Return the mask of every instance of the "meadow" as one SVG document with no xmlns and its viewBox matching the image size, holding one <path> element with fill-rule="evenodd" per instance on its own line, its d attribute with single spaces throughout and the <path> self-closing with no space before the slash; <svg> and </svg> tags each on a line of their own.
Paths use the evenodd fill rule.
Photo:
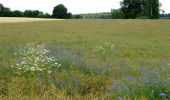
<svg viewBox="0 0 170 100">
<path fill-rule="evenodd" d="M 0 99 L 5 100 L 29 100 L 27 99 L 48 100 L 78 99 L 89 100 L 131 100 L 166 100 L 170 99 L 170 20 L 96 20 L 86 20 L 83 19 L 79 20 L 57 20 L 41 21 L 4 23 L 0 23 Z M 56 59 L 56 62 L 61 66 L 52 71 L 47 71 L 42 74 L 32 73 L 34 74 L 26 73 L 17 74 L 17 70 L 14 66 L 18 67 L 22 59 L 23 55 L 20 55 L 21 50 L 32 48 L 38 51 L 41 46 L 45 51 L 48 50 L 49 52 L 45 57 L 45 59 Z M 45 66 L 49 67 L 48 63 L 54 63 L 49 61 Z M 40 66 L 40 63 L 35 65 Z"/>
</svg>

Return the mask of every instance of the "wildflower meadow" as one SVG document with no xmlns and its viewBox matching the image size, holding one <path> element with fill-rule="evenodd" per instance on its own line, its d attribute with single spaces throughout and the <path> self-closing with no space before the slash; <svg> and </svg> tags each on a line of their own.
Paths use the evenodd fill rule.
<svg viewBox="0 0 170 100">
<path fill-rule="evenodd" d="M 61 20 L 55 21 L 18 22 L 14 23 L 0 23 L 0 99 L 3 100 L 69 100 L 137 100 L 170 100 L 170 25 L 170 21 L 160 20 Z"/>
</svg>

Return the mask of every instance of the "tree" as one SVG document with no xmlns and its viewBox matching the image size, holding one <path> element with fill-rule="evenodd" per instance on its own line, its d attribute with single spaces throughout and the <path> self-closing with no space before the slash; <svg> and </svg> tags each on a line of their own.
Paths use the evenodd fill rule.
<svg viewBox="0 0 170 100">
<path fill-rule="evenodd" d="M 142 0 L 123 0 L 121 3 L 121 10 L 124 14 L 124 18 L 132 18 L 133 19 L 137 17 L 142 15 L 143 9 L 143 4 Z"/>
<path fill-rule="evenodd" d="M 62 4 L 60 4 L 54 7 L 52 17 L 55 18 L 63 19 L 66 18 L 71 18 L 72 16 L 72 14 L 71 13 L 67 13 L 67 8 Z"/>
<path fill-rule="evenodd" d="M 17 10 L 11 11 L 10 8 L 4 7 L 3 4 L 0 3 L 0 17 L 26 17 L 41 18 L 51 18 L 51 15 L 47 13 L 44 14 L 44 13 L 38 10 L 25 10 L 24 12 Z M 68 17 L 72 16 L 71 12 L 70 14 L 69 12 L 66 17 L 68 18 Z"/>
<path fill-rule="evenodd" d="M 74 14 L 73 19 L 82 19 L 84 17 L 80 15 L 75 15 Z"/>
<path fill-rule="evenodd" d="M 44 18 L 51 18 L 52 16 L 50 14 L 46 13 L 44 14 Z"/>
<path fill-rule="evenodd" d="M 124 18 L 124 13 L 119 9 L 112 9 L 111 12 L 112 18 L 115 19 L 120 19 Z"/>
<path fill-rule="evenodd" d="M 43 12 L 36 10 L 32 10 L 32 17 L 39 17 L 37 16 L 41 13 L 43 13 Z"/>
<path fill-rule="evenodd" d="M 3 4 L 0 3 L 0 16 L 3 16 L 3 12 L 4 8 Z"/>
<path fill-rule="evenodd" d="M 143 16 L 154 19 L 159 18 L 159 7 L 160 5 L 159 0 L 123 0 L 121 3 L 121 10 L 124 14 L 124 18 L 138 18 Z"/>
<path fill-rule="evenodd" d="M 43 12 L 39 12 L 38 16 L 36 17 L 41 18 L 50 18 L 52 16 L 50 14 L 46 13 L 44 14 Z"/>
<path fill-rule="evenodd" d="M 3 11 L 4 15 L 5 16 L 10 17 L 12 14 L 11 10 L 9 9 L 11 8 L 4 7 Z"/>
<path fill-rule="evenodd" d="M 0 3 L 0 16 L 2 17 L 6 17 L 7 15 L 7 17 L 11 16 L 11 12 L 10 8 L 4 7 L 3 4 Z"/>
<path fill-rule="evenodd" d="M 23 12 L 19 11 L 20 10 L 16 10 L 12 12 L 12 17 L 22 17 L 23 16 Z"/>
<path fill-rule="evenodd" d="M 30 10 L 25 10 L 23 14 L 25 18 L 26 17 L 32 17 L 32 11 Z"/>
<path fill-rule="evenodd" d="M 36 17 L 34 18 L 41 16 L 42 16 L 42 14 L 43 12 L 36 10 L 25 10 L 24 13 L 24 17 Z M 43 15 L 44 15 L 44 14 L 43 13 Z"/>
<path fill-rule="evenodd" d="M 159 8 L 161 4 L 160 5 L 159 0 L 144 0 L 144 11 L 145 15 L 152 19 L 158 19 L 160 15 L 159 10 Z"/>
<path fill-rule="evenodd" d="M 71 19 L 73 15 L 71 14 L 73 13 L 67 13 L 65 18 L 67 19 Z"/>
</svg>

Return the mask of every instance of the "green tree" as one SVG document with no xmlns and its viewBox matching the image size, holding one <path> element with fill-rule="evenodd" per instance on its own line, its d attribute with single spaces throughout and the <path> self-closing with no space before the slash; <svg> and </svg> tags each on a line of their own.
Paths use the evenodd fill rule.
<svg viewBox="0 0 170 100">
<path fill-rule="evenodd" d="M 44 14 L 43 12 L 39 12 L 38 16 L 36 17 L 41 18 L 50 18 L 52 16 L 50 14 L 46 13 Z"/>
<path fill-rule="evenodd" d="M 3 4 L 0 3 L 0 16 L 2 17 L 4 15 L 3 12 L 4 8 Z"/>
<path fill-rule="evenodd" d="M 142 15 L 143 9 L 143 2 L 140 0 L 123 0 L 121 3 L 121 10 L 124 14 L 124 18 L 132 18 L 133 19 L 137 17 Z"/>
<path fill-rule="evenodd" d="M 52 16 L 50 14 L 46 13 L 44 14 L 44 18 L 51 18 Z"/>
<path fill-rule="evenodd" d="M 0 3 L 0 17 L 29 17 L 38 18 L 36 17 L 43 18 L 51 18 L 51 15 L 47 13 L 44 14 L 44 13 L 38 10 L 26 10 L 23 12 L 18 10 L 12 11 L 11 12 L 10 8 L 4 7 L 3 4 Z M 68 13 L 66 17 L 68 17 L 72 16 L 71 13 Z"/>
<path fill-rule="evenodd" d="M 74 14 L 73 19 L 82 19 L 84 17 L 80 15 L 75 15 Z"/>
<path fill-rule="evenodd" d="M 30 10 L 25 10 L 23 14 L 25 18 L 26 17 L 32 17 L 32 11 Z"/>
<path fill-rule="evenodd" d="M 4 15 L 4 16 L 11 17 L 12 13 L 10 9 L 11 8 L 4 7 L 3 11 Z"/>
<path fill-rule="evenodd" d="M 144 17 L 152 18 L 154 19 L 159 18 L 159 9 L 160 5 L 159 0 L 124 0 L 120 3 L 121 5 L 121 10 L 124 14 L 124 18 L 132 18 L 132 19 L 141 17 L 146 16 Z"/>
<path fill-rule="evenodd" d="M 36 10 L 32 10 L 32 17 L 39 17 L 37 16 L 41 13 L 43 13 L 43 12 Z"/>
<path fill-rule="evenodd" d="M 115 19 L 120 19 L 124 18 L 124 13 L 119 9 L 112 9 L 111 12 L 112 18 Z"/>
<path fill-rule="evenodd" d="M 159 18 L 160 14 L 159 12 L 159 8 L 161 4 L 160 5 L 159 0 L 144 0 L 144 11 L 145 15 L 152 19 L 156 19 Z"/>
<path fill-rule="evenodd" d="M 40 13 L 44 13 L 43 12 L 36 10 L 25 10 L 24 12 L 24 16 L 27 17 L 38 17 L 42 14 Z"/>
<path fill-rule="evenodd" d="M 19 11 L 20 10 L 16 10 L 12 12 L 12 16 L 15 17 L 22 17 L 23 16 L 23 12 Z"/>
<path fill-rule="evenodd" d="M 0 16 L 3 17 L 10 17 L 11 16 L 11 12 L 10 8 L 4 7 L 3 4 L 0 3 Z"/>
<path fill-rule="evenodd" d="M 67 13 L 67 8 L 62 4 L 60 4 L 54 7 L 52 17 L 55 18 L 63 19 L 67 18 L 71 18 L 72 16 L 72 14 L 71 13 Z"/>
</svg>

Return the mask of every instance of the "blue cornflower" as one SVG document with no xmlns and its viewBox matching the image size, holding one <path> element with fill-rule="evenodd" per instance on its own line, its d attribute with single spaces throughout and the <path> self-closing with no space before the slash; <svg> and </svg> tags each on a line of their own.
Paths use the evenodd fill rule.
<svg viewBox="0 0 170 100">
<path fill-rule="evenodd" d="M 129 87 L 125 86 L 124 85 L 123 90 L 125 90 Z"/>
<path fill-rule="evenodd" d="M 146 83 L 150 83 L 150 80 L 147 80 Z"/>
<path fill-rule="evenodd" d="M 114 90 L 116 89 L 116 86 L 111 86 L 111 89 Z"/>
<path fill-rule="evenodd" d="M 150 74 L 156 74 L 158 73 L 154 70 L 150 71 Z"/>
<path fill-rule="evenodd" d="M 166 96 L 166 94 L 164 93 L 160 93 L 159 96 Z"/>
<path fill-rule="evenodd" d="M 144 81 L 146 79 L 144 78 L 140 78 L 141 81 Z"/>
</svg>

